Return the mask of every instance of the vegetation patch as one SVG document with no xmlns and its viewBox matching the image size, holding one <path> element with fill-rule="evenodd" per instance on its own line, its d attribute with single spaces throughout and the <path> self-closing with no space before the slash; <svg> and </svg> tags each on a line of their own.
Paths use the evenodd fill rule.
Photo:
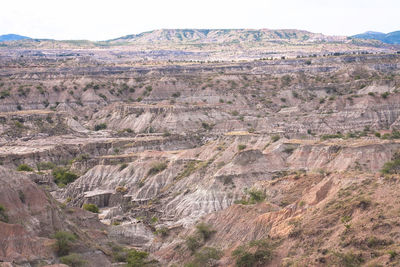
<svg viewBox="0 0 400 267">
<path fill-rule="evenodd" d="M 335 133 L 337 134 L 328 134 L 322 135 L 320 138 L 322 139 L 320 140 L 336 139 L 344 138 L 343 134 L 339 133 Z"/>
<path fill-rule="evenodd" d="M 21 164 L 17 167 L 17 171 L 21 171 L 32 172 L 33 170 L 34 169 L 30 166 L 26 164 Z"/>
<path fill-rule="evenodd" d="M 178 174 L 175 178 L 175 180 L 180 180 L 191 175 L 193 173 L 200 167 L 200 161 L 191 161 L 187 163 L 186 163 L 184 167 L 184 170 Z"/>
<path fill-rule="evenodd" d="M 85 203 L 87 204 L 84 204 L 82 208 L 85 210 L 89 211 L 93 213 L 99 213 L 99 209 L 97 205 L 93 204 Z"/>
<path fill-rule="evenodd" d="M 61 257 L 60 258 L 60 262 L 67 265 L 72 267 L 76 267 L 85 266 L 87 263 L 87 261 L 83 259 L 81 255 L 75 253 L 71 253 L 71 254 Z"/>
<path fill-rule="evenodd" d="M 220 259 L 222 256 L 222 251 L 218 249 L 211 247 L 204 247 L 194 254 L 194 260 L 193 260 L 189 263 L 185 264 L 185 267 L 195 267 L 212 266 L 216 266 L 216 261 Z"/>
<path fill-rule="evenodd" d="M 386 162 L 382 168 L 381 171 L 381 173 L 386 174 L 399 174 L 400 172 L 400 153 L 398 152 L 396 152 L 392 158 L 392 161 Z"/>
<path fill-rule="evenodd" d="M 168 165 L 167 164 L 166 162 L 156 162 L 158 163 L 153 163 L 151 167 L 147 173 L 147 177 L 148 176 L 154 175 L 161 172 L 166 169 Z"/>
<path fill-rule="evenodd" d="M 241 267 L 265 266 L 273 259 L 274 253 L 274 247 L 269 240 L 265 239 L 253 241 L 246 245 L 241 246 L 234 250 L 232 254 L 236 261 L 236 266 Z"/>
<path fill-rule="evenodd" d="M 7 214 L 6 215 L 6 210 L 4 206 L 2 205 L 0 205 L 0 221 L 7 223 L 8 223 L 9 220 Z"/>
<path fill-rule="evenodd" d="M 103 130 L 107 128 L 107 124 L 106 123 L 103 123 L 95 125 L 94 130 L 96 131 Z"/>
<path fill-rule="evenodd" d="M 54 169 L 53 168 L 52 176 L 53 174 L 54 182 L 60 187 L 62 187 L 74 181 L 78 178 L 78 177 L 79 176 L 71 172 L 64 168 L 58 167 Z"/>
<path fill-rule="evenodd" d="M 149 260 L 148 257 L 149 254 L 147 252 L 139 251 L 135 249 L 130 249 L 122 247 L 117 245 L 113 245 L 112 248 L 112 257 L 114 262 L 123 262 L 127 263 L 126 266 L 130 267 L 134 267 L 151 266 L 155 263 L 157 263 L 157 261 L 153 260 Z"/>
<path fill-rule="evenodd" d="M 265 200 L 266 196 L 264 192 L 260 190 L 252 189 L 250 190 L 245 190 L 245 192 L 248 196 L 246 198 L 239 200 L 235 201 L 235 204 L 249 205 L 259 203 Z"/>
<path fill-rule="evenodd" d="M 69 232 L 61 231 L 59 231 L 54 234 L 53 238 L 57 239 L 56 240 L 54 247 L 56 251 L 58 256 L 63 256 L 68 255 L 73 244 L 77 239 L 75 235 Z"/>
</svg>

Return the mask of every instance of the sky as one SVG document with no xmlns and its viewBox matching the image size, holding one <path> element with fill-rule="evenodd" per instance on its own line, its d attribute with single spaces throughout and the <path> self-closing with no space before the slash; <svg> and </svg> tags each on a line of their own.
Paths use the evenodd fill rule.
<svg viewBox="0 0 400 267">
<path fill-rule="evenodd" d="M 209 29 L 227 29 L 244 28 L 259 29 L 263 28 L 274 29 L 298 29 L 331 35 L 352 35 L 369 31 L 392 32 L 400 29 L 400 0 L 280 0 L 276 1 L 268 0 L 199 0 L 195 1 L 187 0 L 113 0 L 109 1 L 99 0 L 0 0 L 0 35 L 11 33 L 23 35 L 35 38 L 45 38 L 61 40 L 74 39 L 105 40 L 157 29 L 186 28 Z"/>
</svg>

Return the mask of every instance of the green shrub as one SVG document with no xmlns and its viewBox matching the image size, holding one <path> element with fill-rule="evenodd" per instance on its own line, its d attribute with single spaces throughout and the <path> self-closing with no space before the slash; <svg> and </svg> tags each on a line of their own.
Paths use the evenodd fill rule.
<svg viewBox="0 0 400 267">
<path fill-rule="evenodd" d="M 338 134 L 326 134 L 321 136 L 321 140 L 333 139 L 338 138 L 344 138 L 344 136 L 340 133 L 336 133 Z"/>
<path fill-rule="evenodd" d="M 116 245 L 115 245 L 113 246 L 112 247 L 112 257 L 114 262 L 126 262 L 128 267 L 134 267 L 149 266 L 152 262 L 147 261 L 148 256 L 147 252 L 140 251 L 133 249 L 124 248 L 120 246 Z"/>
<path fill-rule="evenodd" d="M 235 204 L 249 205 L 259 203 L 265 200 L 266 196 L 264 193 L 264 192 L 257 190 L 253 189 L 251 190 L 245 190 L 245 194 L 246 193 L 249 195 L 247 199 L 243 199 L 241 200 L 235 201 Z"/>
<path fill-rule="evenodd" d="M 72 267 L 76 267 L 85 266 L 87 263 L 87 261 L 83 260 L 81 256 L 79 254 L 73 253 L 62 257 L 60 257 L 60 262 L 67 265 Z"/>
<path fill-rule="evenodd" d="M 250 203 L 258 203 L 264 201 L 266 197 L 264 193 L 264 192 L 258 190 L 252 189 L 254 190 L 249 190 L 248 193 L 250 197 Z"/>
<path fill-rule="evenodd" d="M 126 163 L 122 163 L 119 168 L 119 171 L 121 171 L 127 167 L 129 165 Z"/>
<path fill-rule="evenodd" d="M 91 204 L 87 203 L 83 205 L 83 209 L 94 213 L 99 213 L 99 209 L 97 205 L 93 204 Z"/>
<path fill-rule="evenodd" d="M 76 240 L 76 236 L 73 234 L 69 232 L 61 231 L 57 232 L 56 232 L 53 237 L 54 238 L 56 239 L 55 247 L 56 253 L 57 251 L 58 256 L 63 256 L 68 255 L 72 245 Z"/>
<path fill-rule="evenodd" d="M 103 123 L 95 125 L 94 130 L 97 131 L 102 130 L 107 128 L 107 124 L 106 123 Z"/>
<path fill-rule="evenodd" d="M 189 250 L 193 253 L 194 252 L 199 248 L 201 247 L 200 238 L 197 236 L 190 236 L 186 238 L 186 245 Z"/>
<path fill-rule="evenodd" d="M 40 162 L 36 164 L 36 165 L 38 171 L 44 170 L 48 170 L 53 169 L 57 166 L 54 163 L 50 162 Z"/>
<path fill-rule="evenodd" d="M 292 154 L 295 149 L 295 147 L 285 147 L 283 151 L 283 152 L 288 154 Z"/>
<path fill-rule="evenodd" d="M 206 130 L 212 130 L 213 126 L 205 122 L 202 122 L 202 127 Z"/>
<path fill-rule="evenodd" d="M 26 164 L 21 164 L 17 167 L 17 171 L 25 171 L 29 172 L 33 171 L 33 168 L 30 166 Z"/>
<path fill-rule="evenodd" d="M 259 240 L 257 241 L 253 241 L 246 245 L 241 246 L 234 250 L 232 254 L 236 260 L 236 266 L 241 267 L 265 266 L 272 260 L 273 256 L 273 247 L 268 240 Z"/>
<path fill-rule="evenodd" d="M 172 97 L 176 98 L 180 97 L 181 93 L 180 92 L 176 92 L 172 94 Z"/>
<path fill-rule="evenodd" d="M 271 138 L 271 140 L 273 143 L 279 140 L 280 138 L 280 136 L 278 135 L 273 135 Z"/>
<path fill-rule="evenodd" d="M 400 158 L 396 158 L 391 161 L 385 163 L 382 168 L 381 171 L 381 173 L 386 174 L 399 174 L 400 172 Z"/>
<path fill-rule="evenodd" d="M 8 221 L 8 216 L 7 216 L 5 207 L 2 205 L 0 205 L 0 221 L 7 223 L 8 223 L 9 219 Z"/>
<path fill-rule="evenodd" d="M 209 239 L 216 231 L 213 229 L 212 229 L 211 225 L 205 223 L 201 223 L 197 225 L 196 224 L 197 231 L 199 234 L 205 241 Z"/>
<path fill-rule="evenodd" d="M 391 260 L 395 259 L 398 254 L 396 251 L 391 250 L 387 252 L 389 254 L 390 258 L 390 260 Z"/>
<path fill-rule="evenodd" d="M 384 92 L 386 93 L 382 93 L 381 96 L 381 97 L 385 99 L 391 94 L 388 92 Z"/>
<path fill-rule="evenodd" d="M 245 149 L 246 147 L 246 145 L 240 144 L 238 146 L 238 150 L 240 151 Z"/>
<path fill-rule="evenodd" d="M 213 266 L 215 265 L 215 261 L 220 259 L 222 255 L 221 251 L 215 248 L 211 247 L 205 247 L 200 250 L 201 251 L 196 252 L 194 256 L 194 260 L 184 266 L 187 267 L 198 267 L 209 266 Z"/>
<path fill-rule="evenodd" d="M 0 92 L 0 99 L 3 99 L 10 96 L 11 95 L 9 90 L 4 90 Z"/>
<path fill-rule="evenodd" d="M 361 254 L 357 255 L 351 252 L 347 252 L 349 253 L 336 253 L 335 255 L 339 260 L 339 266 L 348 267 L 355 267 L 360 266 L 363 264 L 364 260 Z"/>
<path fill-rule="evenodd" d="M 165 227 L 162 227 L 158 229 L 157 229 L 155 233 L 160 236 L 163 237 L 164 237 L 168 236 L 169 232 L 169 229 L 168 228 L 164 226 Z"/>
<path fill-rule="evenodd" d="M 147 176 L 154 175 L 166 169 L 167 167 L 167 163 L 163 162 L 159 162 L 157 163 L 153 163 L 147 174 Z"/>
<path fill-rule="evenodd" d="M 57 185 L 61 187 L 66 185 L 74 181 L 78 178 L 78 175 L 75 174 L 71 172 L 64 168 L 58 167 L 53 169 L 52 173 L 54 180 L 54 181 Z"/>
<path fill-rule="evenodd" d="M 148 263 L 146 260 L 148 256 L 148 252 L 138 251 L 134 249 L 130 249 L 128 252 L 126 262 L 128 263 L 127 266 L 130 267 L 139 267 L 146 266 Z"/>
</svg>

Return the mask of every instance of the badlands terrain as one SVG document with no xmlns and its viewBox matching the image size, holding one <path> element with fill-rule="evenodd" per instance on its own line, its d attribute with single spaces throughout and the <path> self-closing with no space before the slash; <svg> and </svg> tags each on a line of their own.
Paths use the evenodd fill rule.
<svg viewBox="0 0 400 267">
<path fill-rule="evenodd" d="M 0 49 L 0 266 L 44 266 L 60 264 L 74 266 L 400 266 L 400 48 L 375 41 L 329 36 L 293 30 L 160 30 L 102 42 L 35 40 L 3 42 Z"/>
</svg>

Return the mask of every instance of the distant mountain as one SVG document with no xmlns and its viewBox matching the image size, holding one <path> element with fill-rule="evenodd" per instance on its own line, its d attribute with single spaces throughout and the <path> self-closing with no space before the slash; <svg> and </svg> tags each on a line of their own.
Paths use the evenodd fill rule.
<svg viewBox="0 0 400 267">
<path fill-rule="evenodd" d="M 122 37 L 106 41 L 109 43 L 136 43 L 140 44 L 149 43 L 176 43 L 189 44 L 199 43 L 203 44 L 222 43 L 260 42 L 281 41 L 298 41 L 303 42 L 326 41 L 342 41 L 346 39 L 345 37 L 331 36 L 327 36 L 306 31 L 289 29 L 279 30 L 261 29 L 257 30 L 249 29 L 161 29 L 142 33 L 124 36 Z"/>
<path fill-rule="evenodd" d="M 400 44 L 400 31 L 397 31 L 385 34 L 386 33 L 368 31 L 362 34 L 359 34 L 352 36 L 353 38 L 364 39 L 373 39 L 381 41 L 384 43 L 393 44 Z"/>
<path fill-rule="evenodd" d="M 9 41 L 15 41 L 27 39 L 32 39 L 29 37 L 23 36 L 15 34 L 8 34 L 4 35 L 0 35 L 0 42 Z"/>
</svg>

